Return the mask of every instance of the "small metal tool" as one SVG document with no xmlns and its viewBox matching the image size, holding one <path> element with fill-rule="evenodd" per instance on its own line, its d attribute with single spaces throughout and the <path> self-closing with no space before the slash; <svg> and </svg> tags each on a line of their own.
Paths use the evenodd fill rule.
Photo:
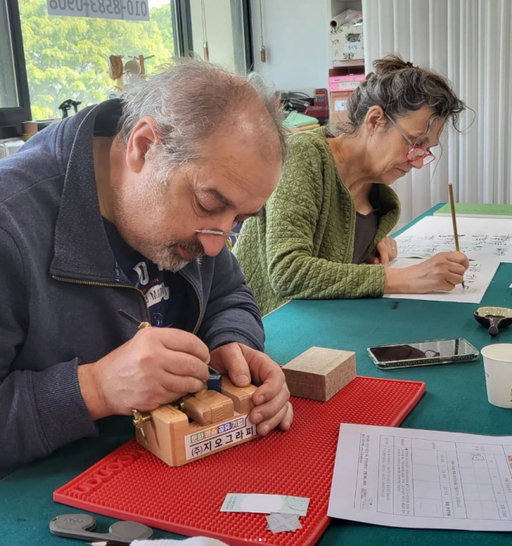
<svg viewBox="0 0 512 546">
<path fill-rule="evenodd" d="M 129 320 L 138 326 L 138 329 L 150 328 L 151 326 L 150 322 L 145 321 L 141 322 L 136 318 L 131 315 L 125 311 L 121 309 L 118 309 L 118 314 Z"/>
<path fill-rule="evenodd" d="M 109 543 L 129 544 L 135 540 L 151 539 L 153 535 L 153 531 L 150 527 L 136 522 L 126 521 L 119 521 L 112 524 L 109 529 L 108 533 L 93 532 L 96 527 L 96 521 L 94 517 L 88 514 L 66 514 L 55 517 L 51 520 L 49 525 L 49 529 L 51 533 L 58 536 L 83 540 L 87 541 L 96 540 L 103 540 Z"/>
<path fill-rule="evenodd" d="M 147 413 L 143 413 L 136 409 L 132 409 L 133 419 L 133 423 L 134 427 L 140 430 L 144 442 L 147 446 L 148 441 L 144 429 L 144 423 L 151 419 L 151 414 Z"/>
<path fill-rule="evenodd" d="M 150 323 L 145 321 L 141 322 L 135 317 L 134 317 L 125 311 L 119 308 L 118 313 L 119 314 L 133 323 L 137 325 L 139 330 L 152 327 Z M 213 382 L 216 380 L 218 385 L 218 379 L 214 377 L 211 377 L 213 375 L 217 376 L 221 373 L 210 366 L 209 367 L 211 373 L 210 378 L 211 378 Z M 212 383 L 212 390 L 218 390 L 217 386 Z"/>
</svg>

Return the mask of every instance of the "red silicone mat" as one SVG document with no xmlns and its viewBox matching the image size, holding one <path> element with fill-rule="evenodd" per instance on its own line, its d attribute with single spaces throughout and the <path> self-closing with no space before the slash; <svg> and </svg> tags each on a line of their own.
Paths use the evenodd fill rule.
<svg viewBox="0 0 512 546">
<path fill-rule="evenodd" d="M 295 416 L 292 428 L 288 433 L 276 432 L 178 468 L 168 466 L 132 440 L 119 448 L 71 481 L 54 492 L 54 501 L 115 518 L 135 521 L 175 533 L 192 536 L 202 535 L 217 538 L 235 546 L 257 545 L 286 546 L 310 546 L 318 540 L 330 521 L 327 510 L 339 428 L 341 422 L 389 426 L 398 426 L 419 400 L 426 388 L 423 382 L 357 377 L 327 403 L 293 398 Z M 265 514 L 223 513 L 220 508 L 227 493 L 256 493 L 289 495 L 311 498 L 307 515 L 300 518 L 302 530 L 274 534 L 266 529 Z"/>
</svg>

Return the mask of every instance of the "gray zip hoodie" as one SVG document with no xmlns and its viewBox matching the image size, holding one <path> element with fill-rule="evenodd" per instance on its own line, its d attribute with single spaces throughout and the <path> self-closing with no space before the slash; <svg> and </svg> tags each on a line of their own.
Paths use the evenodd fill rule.
<svg viewBox="0 0 512 546">
<path fill-rule="evenodd" d="M 117 313 L 120 308 L 141 320 L 149 320 L 144 296 L 131 285 L 117 267 L 102 221 L 95 184 L 92 145 L 94 132 L 101 123 L 115 127 L 121 110 L 121 101 L 113 100 L 88 108 L 46 129 L 34 137 L 14 155 L 0 162 L 0 476 L 36 458 L 46 456 L 57 448 L 80 438 L 97 435 L 97 429 L 86 408 L 78 386 L 77 365 L 96 361 L 132 337 L 138 328 Z M 229 342 L 240 342 L 259 350 L 263 349 L 264 335 L 259 310 L 234 257 L 225 247 L 218 256 L 191 262 L 180 273 L 186 280 L 186 329 L 197 334 L 212 349 Z"/>
</svg>

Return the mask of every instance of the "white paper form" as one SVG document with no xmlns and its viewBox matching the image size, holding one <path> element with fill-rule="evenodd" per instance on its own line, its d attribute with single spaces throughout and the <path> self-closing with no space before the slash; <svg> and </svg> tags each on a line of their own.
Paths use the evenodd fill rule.
<svg viewBox="0 0 512 546">
<path fill-rule="evenodd" d="M 478 531 L 512 531 L 512 437 L 495 437 L 445 432 L 347 424 L 341 424 L 328 512 L 330 517 L 395 527 L 458 529 Z"/>
</svg>

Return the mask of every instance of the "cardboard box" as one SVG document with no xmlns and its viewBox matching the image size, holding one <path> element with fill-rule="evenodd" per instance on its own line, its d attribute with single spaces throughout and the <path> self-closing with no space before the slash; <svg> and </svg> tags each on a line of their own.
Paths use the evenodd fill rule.
<svg viewBox="0 0 512 546">
<path fill-rule="evenodd" d="M 341 25 L 331 29 L 330 37 L 331 51 L 331 61 L 350 61 L 364 59 L 363 25 L 362 21 L 358 23 L 350 23 Z"/>
<path fill-rule="evenodd" d="M 351 74 L 335 76 L 330 76 L 328 79 L 329 92 L 344 91 L 352 91 L 358 87 L 360 83 L 364 81 L 366 77 L 364 73 L 359 74 Z"/>
<path fill-rule="evenodd" d="M 334 92 L 330 92 L 330 121 L 333 123 L 342 123 L 348 120 L 347 105 L 347 101 L 353 91 L 336 91 Z"/>
</svg>

